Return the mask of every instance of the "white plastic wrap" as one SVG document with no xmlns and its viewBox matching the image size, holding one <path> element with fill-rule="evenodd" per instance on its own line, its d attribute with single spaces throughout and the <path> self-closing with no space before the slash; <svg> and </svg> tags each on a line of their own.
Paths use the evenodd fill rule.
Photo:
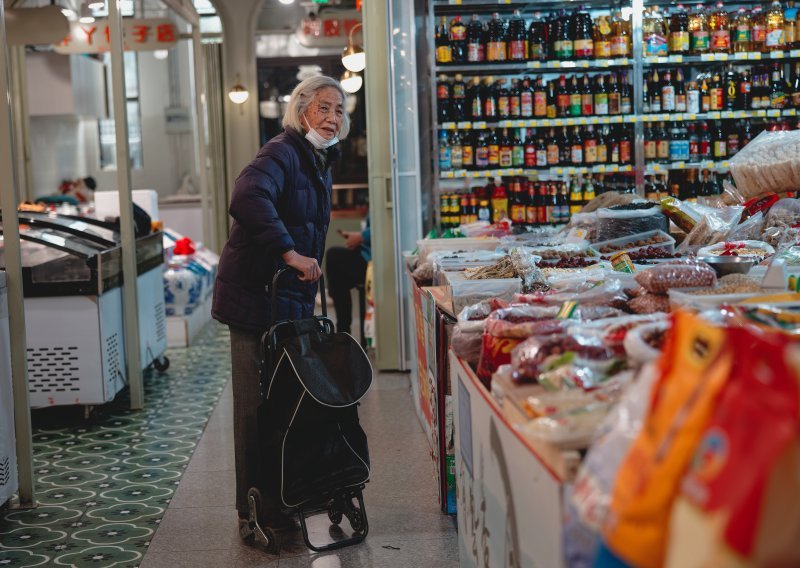
<svg viewBox="0 0 800 568">
<path fill-rule="evenodd" d="M 736 185 L 735 192 L 727 192 L 725 196 L 729 203 L 739 203 L 769 192 L 779 193 L 800 189 L 800 131 L 764 131 L 738 152 L 730 161 L 730 170 Z"/>
</svg>

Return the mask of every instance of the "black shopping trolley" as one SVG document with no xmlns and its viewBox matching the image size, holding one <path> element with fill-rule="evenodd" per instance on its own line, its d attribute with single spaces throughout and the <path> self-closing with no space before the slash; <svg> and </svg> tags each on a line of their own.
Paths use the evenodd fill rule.
<svg viewBox="0 0 800 568">
<path fill-rule="evenodd" d="M 360 543 L 367 537 L 368 526 L 363 497 L 363 490 L 370 474 L 367 438 L 359 422 L 357 408 L 359 400 L 366 394 L 372 383 L 372 367 L 366 354 L 358 342 L 347 333 L 335 333 L 332 321 L 328 319 L 324 283 L 321 278 L 322 315 L 299 320 L 275 321 L 279 279 L 290 269 L 283 269 L 276 274 L 271 284 L 272 325 L 262 339 L 263 356 L 261 377 L 262 401 L 258 411 L 259 445 L 259 485 L 248 491 L 249 521 L 241 526 L 241 536 L 248 542 L 261 541 L 270 553 L 279 553 L 281 535 L 264 523 L 265 494 L 285 514 L 299 517 L 305 543 L 313 551 L 321 552 Z M 307 518 L 326 512 L 331 523 L 338 526 L 346 516 L 353 530 L 352 536 L 321 546 L 314 546 L 309 539 Z"/>
</svg>

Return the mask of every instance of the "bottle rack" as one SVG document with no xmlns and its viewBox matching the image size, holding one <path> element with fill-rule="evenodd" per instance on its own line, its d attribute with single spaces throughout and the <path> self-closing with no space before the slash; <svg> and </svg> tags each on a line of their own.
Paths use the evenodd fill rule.
<svg viewBox="0 0 800 568">
<path fill-rule="evenodd" d="M 433 148 L 435 194 L 464 188 L 464 180 L 512 176 L 529 176 L 540 179 L 597 173 L 629 172 L 635 176 L 637 191 L 644 196 L 646 177 L 684 170 L 706 170 L 721 173 L 729 171 L 730 158 L 677 161 L 655 161 L 644 158 L 645 132 L 652 123 L 678 123 L 710 121 L 712 128 L 719 121 L 746 120 L 765 122 L 796 118 L 800 108 L 744 110 L 727 110 L 693 113 L 644 112 L 644 79 L 649 72 L 682 68 L 686 83 L 699 72 L 733 67 L 781 64 L 800 62 L 800 48 L 761 52 L 751 51 L 740 53 L 707 53 L 699 55 L 670 54 L 663 56 L 646 56 L 643 47 L 643 28 L 645 11 L 653 6 L 660 6 L 668 24 L 666 9 L 674 7 L 675 2 L 616 2 L 612 0 L 590 0 L 583 3 L 594 16 L 602 12 L 609 14 L 621 8 L 630 9 L 630 37 L 632 52 L 629 57 L 488 63 L 437 64 L 432 50 L 430 54 L 430 68 L 434 70 L 433 83 L 440 74 L 451 78 L 457 74 L 482 77 L 492 75 L 508 79 L 541 74 L 571 74 L 577 72 L 597 73 L 625 71 L 633 88 L 633 113 L 628 115 L 508 119 L 481 121 L 442 122 L 434 125 Z M 438 129 L 459 130 L 551 128 L 591 125 L 630 125 L 633 129 L 633 164 L 598 164 L 579 167 L 562 166 L 545 168 L 506 168 L 486 170 L 461 170 L 440 171 L 438 165 Z M 478 13 L 484 20 L 495 11 L 506 19 L 518 8 L 529 26 L 532 12 L 546 13 L 570 7 L 554 1 L 526 2 L 463 0 L 433 0 L 429 25 L 429 37 L 433 40 L 435 27 L 440 16 L 448 16 L 448 24 L 454 15 L 463 15 L 465 22 L 471 13 Z M 768 8 L 768 2 L 742 0 L 726 4 L 725 9 L 732 14 L 741 6 L 752 8 L 757 5 Z M 433 108 L 436 112 L 436 92 L 432 96 Z M 685 2 L 690 11 L 697 2 Z M 707 6 L 713 6 L 713 2 L 702 2 Z"/>
</svg>

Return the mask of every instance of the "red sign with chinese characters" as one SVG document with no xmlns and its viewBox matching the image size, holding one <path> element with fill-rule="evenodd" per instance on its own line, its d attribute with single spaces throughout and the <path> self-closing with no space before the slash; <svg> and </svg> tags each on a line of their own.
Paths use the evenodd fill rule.
<svg viewBox="0 0 800 568">
<path fill-rule="evenodd" d="M 177 40 L 177 28 L 171 20 L 165 19 L 127 19 L 123 20 L 123 46 L 126 51 L 150 51 L 171 48 Z M 93 24 L 84 24 L 77 22 L 71 22 L 69 35 L 60 43 L 54 46 L 55 51 L 62 54 L 101 53 L 110 51 L 110 27 L 107 19 L 97 19 Z"/>
<path fill-rule="evenodd" d="M 347 45 L 348 35 L 354 26 L 361 23 L 361 15 L 358 11 L 349 10 L 324 13 L 320 16 L 316 15 L 305 18 L 301 23 L 297 31 L 298 40 L 304 47 L 343 47 Z M 360 30 L 356 30 L 354 39 L 360 43 Z"/>
</svg>

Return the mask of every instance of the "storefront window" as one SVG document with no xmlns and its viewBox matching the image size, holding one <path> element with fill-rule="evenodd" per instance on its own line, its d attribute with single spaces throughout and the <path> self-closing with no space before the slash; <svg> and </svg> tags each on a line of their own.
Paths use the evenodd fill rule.
<svg viewBox="0 0 800 568">
<path fill-rule="evenodd" d="M 127 105 L 129 153 L 132 168 L 140 170 L 143 166 L 143 154 L 141 128 L 141 115 L 139 98 L 138 59 L 136 52 L 126 52 L 124 56 L 125 60 L 126 95 Z M 100 155 L 100 169 L 116 168 L 116 146 L 115 123 L 113 116 L 113 103 L 111 85 L 110 55 L 106 55 L 106 76 L 108 113 L 112 118 L 98 120 Z"/>
</svg>

